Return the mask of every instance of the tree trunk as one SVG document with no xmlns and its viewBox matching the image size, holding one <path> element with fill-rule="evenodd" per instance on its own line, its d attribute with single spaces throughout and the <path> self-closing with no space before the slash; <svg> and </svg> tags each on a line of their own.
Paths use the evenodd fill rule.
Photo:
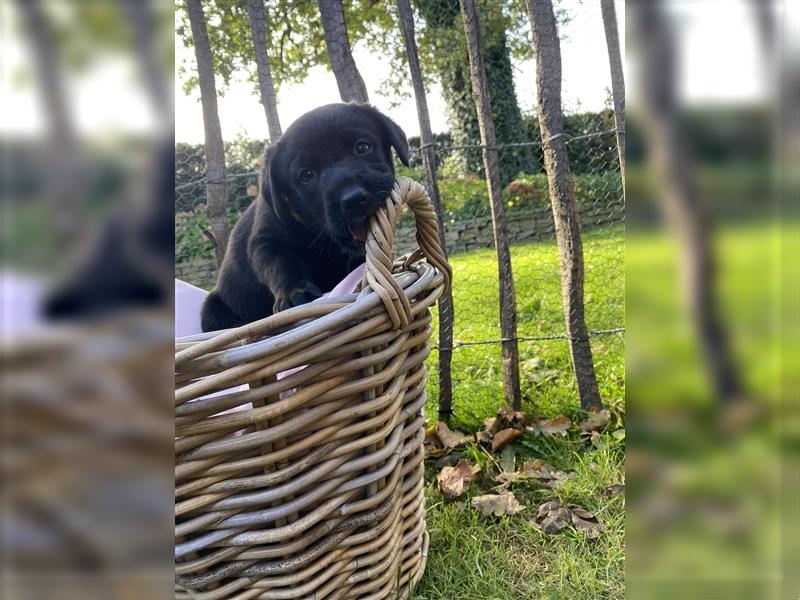
<svg viewBox="0 0 800 600">
<path fill-rule="evenodd" d="M 776 3 L 765 0 L 750 0 L 751 8 L 758 32 L 760 44 L 765 58 L 765 67 L 772 69 L 775 58 L 775 49 L 777 45 L 777 30 L 775 16 L 776 10 L 780 9 L 780 3 Z"/>
<path fill-rule="evenodd" d="M 153 0 L 124 0 L 124 8 L 130 17 L 136 51 L 141 64 L 141 71 L 151 102 L 159 117 L 166 121 L 172 118 L 174 107 L 174 94 L 170 91 L 164 76 L 164 69 L 159 61 L 157 49 L 157 40 L 154 34 L 158 25 L 156 21 L 155 6 Z"/>
<path fill-rule="evenodd" d="M 414 33 L 413 13 L 408 0 L 397 0 L 401 26 L 404 38 L 410 73 L 413 85 L 420 128 L 421 140 L 426 187 L 436 210 L 441 245 L 446 257 L 445 231 L 436 174 L 436 159 L 429 113 Z M 451 367 L 454 317 L 452 293 L 448 288 L 439 300 L 439 418 L 446 420 L 452 415 L 452 384 Z"/>
<path fill-rule="evenodd" d="M 17 4 L 24 30 L 28 37 L 39 89 L 45 112 L 48 139 L 45 148 L 46 173 L 45 182 L 46 195 L 53 203 L 55 233 L 62 246 L 69 247 L 80 239 L 83 228 L 83 207 L 81 202 L 84 192 L 85 174 L 71 117 L 62 69 L 59 63 L 54 33 L 45 15 L 40 0 L 18 0 Z"/>
<path fill-rule="evenodd" d="M 697 339 L 704 355 L 706 368 L 717 398 L 722 401 L 741 400 L 742 387 L 729 346 L 727 332 L 719 316 L 716 292 L 716 266 L 710 240 L 710 220 L 699 192 L 686 146 L 681 134 L 680 112 L 674 92 L 676 83 L 675 51 L 667 21 L 658 0 L 637 3 L 631 9 L 636 27 L 635 34 L 640 52 L 638 70 L 645 139 L 660 191 L 659 199 L 668 224 L 680 246 L 680 261 L 683 289 Z"/>
<path fill-rule="evenodd" d="M 625 87 L 617 22 L 614 0 L 601 0 L 601 8 L 609 59 L 612 88 L 612 94 L 614 109 L 614 117 L 618 150 L 620 169 L 624 190 L 625 176 Z"/>
<path fill-rule="evenodd" d="M 576 376 L 581 406 L 586 410 L 599 407 L 601 402 L 594 368 L 590 342 L 584 316 L 584 266 L 579 218 L 563 129 L 561 98 L 561 80 L 562 76 L 560 46 L 552 0 L 527 0 L 527 7 L 533 31 L 533 48 L 536 58 L 537 108 L 550 196 L 560 257 L 563 306 L 572 361 Z"/>
<path fill-rule="evenodd" d="M 365 84 L 359 72 L 352 55 L 346 26 L 344 10 L 342 0 L 318 0 L 319 7 L 329 59 L 337 84 L 342 101 L 346 102 L 367 103 L 369 100 Z"/>
<path fill-rule="evenodd" d="M 486 76 L 479 20 L 475 0 L 460 0 L 460 4 L 468 50 L 473 97 L 478 115 L 484 165 L 491 205 L 493 228 L 498 260 L 501 335 L 502 339 L 504 389 L 506 401 L 517 411 L 521 404 L 518 346 L 516 327 L 516 304 L 510 251 L 505 220 L 497 145 Z"/>
<path fill-rule="evenodd" d="M 204 125 L 205 143 L 207 202 L 209 225 L 215 240 L 215 250 L 217 265 L 221 265 L 227 243 L 228 229 L 225 217 L 225 210 L 227 203 L 227 186 L 224 147 L 219 119 L 213 61 L 205 19 L 200 0 L 186 0 L 196 57 Z"/>
<path fill-rule="evenodd" d="M 248 0 L 248 10 L 253 40 L 258 76 L 261 101 L 264 108 L 269 130 L 270 142 L 274 144 L 283 135 L 277 110 L 277 100 L 268 59 L 267 26 L 265 15 L 266 11 L 263 0 Z"/>
</svg>

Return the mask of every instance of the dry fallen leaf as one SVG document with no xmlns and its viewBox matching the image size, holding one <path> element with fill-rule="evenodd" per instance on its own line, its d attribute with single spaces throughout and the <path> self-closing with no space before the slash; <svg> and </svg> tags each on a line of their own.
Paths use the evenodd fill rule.
<svg viewBox="0 0 800 600">
<path fill-rule="evenodd" d="M 528 430 L 536 434 L 549 435 L 547 436 L 560 435 L 565 436 L 572 423 L 566 416 L 560 416 L 553 419 L 541 419 L 534 422 L 532 426 L 528 427 Z"/>
<path fill-rule="evenodd" d="M 611 417 L 609 409 L 603 409 L 598 411 L 594 410 L 590 411 L 586 419 L 581 422 L 579 426 L 582 432 L 589 432 L 601 430 L 607 426 Z"/>
<path fill-rule="evenodd" d="M 570 506 L 572 523 L 577 530 L 582 531 L 590 538 L 595 538 L 605 531 L 605 525 L 598 520 L 593 514 L 581 506 L 572 504 Z"/>
<path fill-rule="evenodd" d="M 469 484 L 480 470 L 480 466 L 472 464 L 469 460 L 462 458 L 455 467 L 447 466 L 443 467 L 437 477 L 437 484 L 439 489 L 444 496 L 451 499 L 461 496 L 464 492 Z"/>
<path fill-rule="evenodd" d="M 472 437 L 458 430 L 450 430 L 446 423 L 440 421 L 437 426 L 436 432 L 439 440 L 445 448 L 455 448 L 463 445 L 472 439 Z"/>
<path fill-rule="evenodd" d="M 525 473 L 513 471 L 503 471 L 495 479 L 501 484 L 495 487 L 496 490 L 501 491 L 506 490 L 513 483 L 530 479 Z"/>
<path fill-rule="evenodd" d="M 575 477 L 576 473 L 566 473 L 563 471 L 553 471 L 551 479 L 546 483 L 550 488 L 555 489 L 568 479 Z"/>
<path fill-rule="evenodd" d="M 496 418 L 488 418 L 484 420 L 485 428 L 475 434 L 475 438 L 478 443 L 487 444 L 491 442 L 499 427 L 499 420 Z"/>
<path fill-rule="evenodd" d="M 570 518 L 570 512 L 562 504 L 560 500 L 555 499 L 541 505 L 535 519 L 530 522 L 546 533 L 556 533 L 565 527 Z"/>
<path fill-rule="evenodd" d="M 522 465 L 522 471 L 528 478 L 540 480 L 545 483 L 550 487 L 554 489 L 560 485 L 565 481 L 575 476 L 575 473 L 568 473 L 554 469 L 540 460 L 536 459 L 537 460 L 527 461 Z"/>
<path fill-rule="evenodd" d="M 437 447 L 426 445 L 425 448 L 425 459 L 428 459 L 440 457 L 446 453 L 448 449 L 441 447 Z"/>
<path fill-rule="evenodd" d="M 476 497 L 472 499 L 472 505 L 480 510 L 485 517 L 491 514 L 498 516 L 506 515 L 513 516 L 526 508 L 519 503 L 511 492 L 504 492 L 500 494 L 489 494 Z"/>
<path fill-rule="evenodd" d="M 606 527 L 590 512 L 583 507 L 575 504 L 565 507 L 559 499 L 555 499 L 541 505 L 535 519 L 530 522 L 546 533 L 556 533 L 561 530 L 571 521 L 576 530 L 584 532 L 590 538 L 595 538 L 605 531 Z"/>
<path fill-rule="evenodd" d="M 494 417 L 491 417 L 484 419 L 484 424 L 485 428 L 493 434 L 497 432 L 500 428 L 501 424 L 498 418 Z"/>
<path fill-rule="evenodd" d="M 614 495 L 619 493 L 624 494 L 625 490 L 625 484 L 614 484 L 607 487 L 602 490 L 601 495 L 606 498 L 608 498 Z"/>
<path fill-rule="evenodd" d="M 589 439 L 593 446 L 601 450 L 605 445 L 602 441 L 600 434 L 596 431 L 591 431 Z"/>
<path fill-rule="evenodd" d="M 425 457 L 426 459 L 440 456 L 445 453 L 447 449 L 442 447 L 441 443 L 438 437 L 436 424 L 427 427 L 425 431 L 424 445 Z"/>
<path fill-rule="evenodd" d="M 506 427 L 523 430 L 526 424 L 527 416 L 525 412 L 519 411 L 515 411 L 507 407 L 502 407 L 498 413 L 498 419 L 501 423 L 498 425 L 503 425 Z"/>
<path fill-rule="evenodd" d="M 497 432 L 492 440 L 492 451 L 496 451 L 503 448 L 522 433 L 519 429 L 508 428 Z"/>
<path fill-rule="evenodd" d="M 542 479 L 551 479 L 552 477 L 550 467 L 537 458 L 536 460 L 526 461 L 522 466 L 522 472 L 531 478 Z"/>
</svg>

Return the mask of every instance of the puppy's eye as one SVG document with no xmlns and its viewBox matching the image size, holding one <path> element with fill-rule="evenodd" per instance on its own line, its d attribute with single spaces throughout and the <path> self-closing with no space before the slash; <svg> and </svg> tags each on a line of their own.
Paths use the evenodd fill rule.
<svg viewBox="0 0 800 600">
<path fill-rule="evenodd" d="M 372 144 L 366 141 L 360 140 L 355 145 L 355 154 L 365 154 L 370 152 L 372 148 Z"/>
<path fill-rule="evenodd" d="M 306 184 L 310 182 L 314 177 L 314 172 L 309 169 L 301 169 L 298 174 L 298 180 L 302 183 Z"/>
</svg>

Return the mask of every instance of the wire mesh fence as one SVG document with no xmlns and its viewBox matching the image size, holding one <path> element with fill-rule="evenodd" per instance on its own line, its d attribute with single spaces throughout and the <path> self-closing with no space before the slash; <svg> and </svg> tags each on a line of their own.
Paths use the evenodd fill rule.
<svg viewBox="0 0 800 600">
<path fill-rule="evenodd" d="M 448 255 L 453 267 L 453 342 L 451 348 L 435 348 L 428 362 L 432 373 L 439 369 L 439 354 L 450 350 L 454 410 L 464 422 L 479 422 L 503 403 L 498 263 L 477 118 L 471 92 L 466 49 L 458 1 L 417 0 L 415 29 L 423 66 L 431 66 L 425 78 L 439 82 L 448 111 L 449 130 L 432 138 Z M 530 45 L 525 14 L 494 8 L 504 3 L 481 3 L 480 7 L 485 48 L 486 71 L 495 125 L 507 238 L 510 244 L 515 296 L 523 403 L 540 407 L 574 405 L 577 393 L 566 333 L 559 254 L 537 117 L 522 113 L 515 89 L 513 56 Z M 585 266 L 584 299 L 585 314 L 601 397 L 618 401 L 623 377 L 624 283 L 624 202 L 613 110 L 565 115 L 564 133 L 580 223 Z M 209 290 L 217 277 L 206 212 L 203 147 L 180 144 L 176 147 L 176 275 Z M 231 226 L 257 195 L 257 165 L 266 141 L 241 139 L 226 144 L 228 221 Z M 410 167 L 397 166 L 398 172 L 423 182 L 423 143 L 412 137 Z M 414 242 L 411 219 L 403 221 L 396 240 L 398 254 L 410 250 Z M 434 414 L 439 393 L 437 377 L 429 377 L 429 414 Z M 394 6 L 386 6 L 391 18 L 400 27 Z"/>
</svg>

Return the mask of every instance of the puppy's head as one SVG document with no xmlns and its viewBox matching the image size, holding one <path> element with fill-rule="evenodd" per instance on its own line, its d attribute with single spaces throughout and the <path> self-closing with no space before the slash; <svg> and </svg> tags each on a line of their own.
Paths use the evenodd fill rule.
<svg viewBox="0 0 800 600">
<path fill-rule="evenodd" d="M 368 219 L 383 203 L 394 184 L 393 147 L 403 164 L 408 165 L 408 144 L 404 132 L 391 120 L 369 105 L 333 104 L 318 108 L 304 115 L 290 126 L 277 144 L 268 149 L 265 159 L 265 170 L 268 174 L 269 189 L 263 189 L 264 194 L 282 221 L 299 223 L 307 228 L 321 229 L 345 249 L 357 249 L 366 240 Z M 262 187 L 267 183 L 263 176 Z"/>
</svg>

